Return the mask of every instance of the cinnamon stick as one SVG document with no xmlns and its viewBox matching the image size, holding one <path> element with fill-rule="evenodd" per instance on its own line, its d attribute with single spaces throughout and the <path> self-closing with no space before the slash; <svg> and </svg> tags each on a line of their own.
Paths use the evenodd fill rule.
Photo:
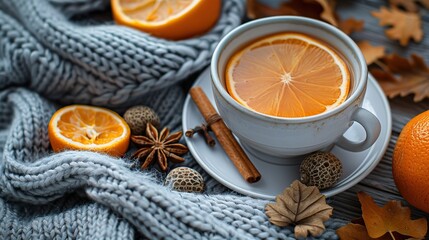
<svg viewBox="0 0 429 240">
<path fill-rule="evenodd" d="M 234 137 L 232 133 L 226 125 L 222 119 L 212 122 L 210 126 L 216 137 L 226 153 L 235 166 L 239 172 L 247 182 L 252 183 L 259 181 L 261 177 L 261 175 L 255 167 L 239 144 Z M 203 116 L 206 122 L 209 122 L 211 117 L 217 113 L 201 87 L 197 87 L 190 88 L 190 94 L 195 103 Z"/>
</svg>

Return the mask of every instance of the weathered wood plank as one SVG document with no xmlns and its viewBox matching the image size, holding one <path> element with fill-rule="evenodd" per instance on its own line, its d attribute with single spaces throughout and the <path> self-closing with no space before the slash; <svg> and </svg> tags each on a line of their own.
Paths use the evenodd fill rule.
<svg viewBox="0 0 429 240">
<path fill-rule="evenodd" d="M 412 39 L 409 45 L 405 47 L 400 46 L 399 42 L 388 39 L 383 32 L 388 28 L 379 26 L 379 22 L 377 18 L 373 17 L 371 14 L 372 11 L 376 11 L 382 6 L 387 6 L 388 1 L 372 0 L 356 0 L 354 1 L 350 0 L 346 1 L 338 1 L 338 13 L 342 19 L 346 19 L 352 17 L 366 21 L 365 22 L 364 31 L 353 33 L 352 37 L 355 41 L 368 40 L 373 44 L 386 46 L 389 52 L 395 52 L 403 56 L 407 56 L 414 52 L 422 55 L 429 64 L 429 11 L 421 7 L 421 12 L 423 20 L 422 22 L 424 34 L 422 42 L 416 44 Z"/>
<path fill-rule="evenodd" d="M 360 205 L 357 198 L 356 192 L 360 191 L 364 191 L 373 196 L 376 202 L 383 204 L 387 201 L 393 199 L 401 200 L 406 204 L 405 200 L 399 194 L 392 179 L 391 166 L 392 153 L 399 133 L 405 123 L 412 117 L 419 113 L 429 109 L 429 100 L 427 99 L 419 103 L 414 103 L 411 96 L 404 98 L 396 98 L 390 101 L 393 118 L 393 130 L 391 140 L 388 148 L 381 162 L 367 177 L 358 184 L 350 189 L 331 198 L 331 203 L 334 207 L 334 216 L 348 220 L 361 216 Z M 370 12 L 376 10 L 383 6 L 387 6 L 387 1 L 368 0 L 346 1 L 339 1 L 338 10 L 340 16 L 343 20 L 350 17 L 365 20 L 365 26 L 363 31 L 352 34 L 352 38 L 356 41 L 367 40 L 376 45 L 382 45 L 387 47 L 389 53 L 395 52 L 403 56 L 408 56 L 413 53 L 417 53 L 425 58 L 426 61 L 429 65 L 429 11 L 424 9 L 421 10 L 423 22 L 424 37 L 421 43 L 412 42 L 406 47 L 399 46 L 399 42 L 388 39 L 384 34 L 385 27 L 380 27 L 377 19 L 372 16 Z M 429 218 L 429 214 L 425 213 L 414 208 L 411 209 L 414 217 L 424 217 Z M 342 160 L 347 162 L 347 159 Z"/>
</svg>

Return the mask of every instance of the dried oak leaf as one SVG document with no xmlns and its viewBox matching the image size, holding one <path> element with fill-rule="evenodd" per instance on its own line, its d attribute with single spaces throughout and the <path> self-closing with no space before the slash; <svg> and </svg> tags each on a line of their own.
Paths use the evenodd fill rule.
<svg viewBox="0 0 429 240">
<path fill-rule="evenodd" d="M 417 12 L 418 10 L 418 5 L 415 3 L 417 2 L 423 5 L 424 7 L 429 9 L 429 0 L 389 0 L 390 5 L 394 7 L 402 7 L 406 10 L 410 12 Z"/>
<path fill-rule="evenodd" d="M 326 204 L 326 197 L 320 193 L 316 186 L 308 187 L 296 179 L 289 187 L 285 189 L 283 193 L 278 195 L 275 203 L 270 203 L 266 205 L 265 210 L 270 222 L 278 226 L 287 226 L 291 224 L 295 225 L 294 231 L 297 238 L 303 237 L 307 237 L 309 232 L 312 236 L 319 236 L 324 232 L 325 228 L 323 222 L 329 219 L 332 214 L 333 208 Z"/>
<path fill-rule="evenodd" d="M 383 69 L 372 69 L 370 70 L 372 74 L 378 81 L 383 90 L 388 97 L 393 98 L 399 95 L 403 97 L 414 93 L 414 101 L 416 102 L 420 101 L 429 96 L 429 68 L 425 63 L 423 58 L 415 54 L 411 55 L 411 61 L 396 54 L 392 54 L 382 59 Z"/>
<path fill-rule="evenodd" d="M 379 59 L 385 56 L 385 47 L 383 46 L 375 46 L 371 45 L 368 41 L 362 41 L 357 43 L 365 58 L 367 65 L 369 65 Z"/>
<path fill-rule="evenodd" d="M 388 25 L 393 27 L 385 31 L 386 36 L 394 40 L 399 40 L 402 46 L 406 46 L 411 38 L 415 40 L 413 41 L 419 42 L 422 40 L 423 34 L 421 23 L 421 18 L 419 14 L 415 13 L 405 12 L 395 8 L 389 10 L 385 7 L 381 7 L 379 12 L 373 11 L 372 15 L 380 20 L 380 25 L 384 26 Z"/>
<path fill-rule="evenodd" d="M 371 196 L 363 192 L 359 192 L 358 197 L 361 204 L 362 214 L 368 234 L 372 238 L 379 238 L 388 233 L 391 235 L 395 232 L 407 236 L 419 239 L 424 239 L 427 231 L 427 221 L 424 217 L 416 220 L 410 220 L 410 209 L 407 207 L 402 207 L 400 201 L 392 200 L 386 203 L 383 207 L 379 207 L 373 200 Z"/>
<path fill-rule="evenodd" d="M 351 18 L 344 20 L 340 21 L 338 26 L 340 30 L 341 30 L 348 35 L 349 35 L 354 32 L 363 30 L 364 25 L 364 21 L 362 20 L 357 20 L 353 18 Z"/>
</svg>

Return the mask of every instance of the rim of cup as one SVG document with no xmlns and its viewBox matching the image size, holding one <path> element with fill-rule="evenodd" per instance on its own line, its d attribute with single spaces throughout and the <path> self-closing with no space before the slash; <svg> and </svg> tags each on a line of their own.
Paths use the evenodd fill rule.
<svg viewBox="0 0 429 240">
<path fill-rule="evenodd" d="M 355 101 L 365 89 L 368 76 L 368 72 L 365 59 L 360 49 L 354 41 L 346 34 L 334 26 L 324 22 L 310 18 L 295 16 L 273 16 L 250 21 L 235 28 L 223 37 L 215 49 L 213 55 L 210 68 L 212 83 L 221 95 L 231 106 L 240 111 L 254 116 L 259 119 L 277 123 L 306 123 L 330 117 L 342 111 Z M 217 72 L 218 72 L 218 62 L 224 48 L 239 35 L 250 30 L 253 27 L 264 25 L 269 25 L 275 23 L 280 23 L 285 21 L 296 21 L 302 23 L 300 24 L 314 25 L 314 27 L 322 28 L 331 33 L 345 43 L 357 58 L 359 66 L 362 72 L 356 88 L 351 95 L 349 95 L 345 101 L 338 106 L 328 111 L 318 114 L 304 117 L 292 118 L 274 116 L 262 113 L 249 109 L 242 105 L 232 98 L 222 84 Z"/>
</svg>

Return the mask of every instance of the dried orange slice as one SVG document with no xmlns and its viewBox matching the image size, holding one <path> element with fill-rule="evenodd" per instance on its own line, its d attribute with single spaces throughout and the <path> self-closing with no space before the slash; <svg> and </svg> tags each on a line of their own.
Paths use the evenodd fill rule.
<svg viewBox="0 0 429 240">
<path fill-rule="evenodd" d="M 127 151 L 130 137 L 130 129 L 124 119 L 116 113 L 107 109 L 98 107 L 81 105 L 71 105 L 60 109 L 54 113 L 49 123 L 48 129 L 51 145 L 55 153 L 64 150 L 86 150 L 100 152 L 109 154 L 113 156 L 121 156 Z"/>
<path fill-rule="evenodd" d="M 231 57 L 228 63 L 226 71 L 226 84 L 229 94 L 237 101 L 248 108 L 264 114 L 281 117 L 304 117 L 319 114 L 334 108 L 342 103 L 348 96 L 350 81 L 350 73 L 344 60 L 330 47 L 326 44 L 309 36 L 297 33 L 282 33 L 263 38 L 246 46 Z"/>
<path fill-rule="evenodd" d="M 220 14 L 221 0 L 110 0 L 114 18 L 117 23 L 136 28 L 158 37 L 176 40 L 191 37 L 208 31 L 216 22 Z"/>
</svg>

